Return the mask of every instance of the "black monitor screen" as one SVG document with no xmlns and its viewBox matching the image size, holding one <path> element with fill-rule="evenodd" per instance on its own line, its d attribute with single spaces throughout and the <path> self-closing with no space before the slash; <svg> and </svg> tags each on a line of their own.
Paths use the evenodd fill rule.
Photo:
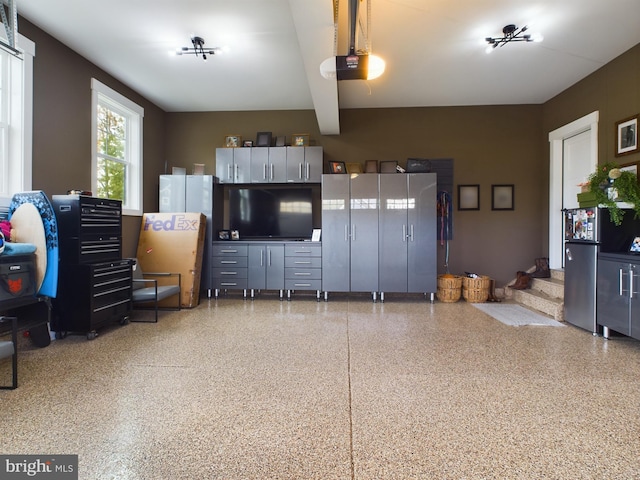
<svg viewBox="0 0 640 480">
<path fill-rule="evenodd" d="M 229 229 L 238 230 L 240 239 L 255 238 L 308 239 L 312 237 L 313 219 L 312 211 L 313 197 L 311 188 L 231 188 L 229 192 Z"/>
</svg>

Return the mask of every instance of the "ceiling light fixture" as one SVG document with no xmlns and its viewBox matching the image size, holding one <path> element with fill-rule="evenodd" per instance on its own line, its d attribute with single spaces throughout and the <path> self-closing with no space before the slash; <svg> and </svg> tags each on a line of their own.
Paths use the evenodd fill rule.
<svg viewBox="0 0 640 480">
<path fill-rule="evenodd" d="M 502 29 L 504 37 L 486 37 L 485 41 L 489 44 L 486 49 L 486 53 L 490 53 L 498 46 L 502 47 L 503 46 L 510 42 L 541 42 L 543 39 L 542 35 L 538 33 L 532 34 L 524 34 L 528 30 L 528 26 L 525 26 L 519 29 L 513 24 L 509 24 Z"/>
<path fill-rule="evenodd" d="M 323 77 L 327 79 L 337 78 L 337 80 L 369 80 L 377 78 L 384 73 L 386 65 L 383 59 L 366 51 L 356 51 L 356 30 L 357 26 L 359 2 L 363 0 L 349 0 L 349 30 L 350 34 L 349 53 L 345 56 L 335 56 L 325 59 L 320 66 L 320 72 Z"/>
<path fill-rule="evenodd" d="M 175 52 L 171 52 L 177 55 L 184 55 L 193 54 L 197 56 L 202 55 L 203 60 L 206 61 L 207 59 L 207 55 L 214 55 L 218 49 L 217 47 L 213 48 L 209 48 L 205 49 L 204 46 L 205 41 L 202 37 L 196 36 L 192 36 L 191 40 L 193 47 L 183 47 L 178 49 L 177 48 Z"/>
</svg>

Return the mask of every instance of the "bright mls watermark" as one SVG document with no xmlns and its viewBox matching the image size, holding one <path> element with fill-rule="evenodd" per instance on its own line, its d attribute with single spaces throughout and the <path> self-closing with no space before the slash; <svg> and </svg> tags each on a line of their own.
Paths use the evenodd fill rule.
<svg viewBox="0 0 640 480">
<path fill-rule="evenodd" d="M 78 480 L 78 455 L 0 455 L 0 479 L 4 480 L 23 479 L 73 480 Z"/>
</svg>

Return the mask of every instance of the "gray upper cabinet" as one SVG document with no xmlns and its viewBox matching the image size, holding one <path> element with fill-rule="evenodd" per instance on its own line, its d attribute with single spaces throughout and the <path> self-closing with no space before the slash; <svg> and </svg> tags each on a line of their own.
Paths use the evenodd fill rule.
<svg viewBox="0 0 640 480">
<path fill-rule="evenodd" d="M 437 287 L 436 242 L 437 236 L 436 227 L 436 195 L 437 191 L 436 174 L 381 174 L 380 179 L 379 253 L 379 269 L 384 273 L 379 280 L 380 292 L 413 292 L 434 293 Z"/>
<path fill-rule="evenodd" d="M 242 148 L 216 148 L 216 175 L 221 183 L 320 183 L 323 169 L 323 150 L 321 146 L 314 146 L 310 147 L 264 147 Z"/>
<path fill-rule="evenodd" d="M 250 179 L 251 165 L 251 148 L 216 148 L 216 175 L 219 179 L 219 183 L 249 183 Z"/>
<path fill-rule="evenodd" d="M 309 147 L 286 147 L 287 151 L 286 158 L 286 181 L 292 183 L 321 183 L 323 164 L 323 150 L 321 146 L 311 146 Z"/>
<path fill-rule="evenodd" d="M 286 147 L 256 147 L 249 149 L 251 152 L 251 183 L 286 183 L 286 178 L 287 152 Z"/>
<path fill-rule="evenodd" d="M 375 293 L 378 289 L 378 175 L 372 174 L 360 175 L 322 175 L 322 289 L 326 292 L 343 292 L 350 291 Z"/>
</svg>

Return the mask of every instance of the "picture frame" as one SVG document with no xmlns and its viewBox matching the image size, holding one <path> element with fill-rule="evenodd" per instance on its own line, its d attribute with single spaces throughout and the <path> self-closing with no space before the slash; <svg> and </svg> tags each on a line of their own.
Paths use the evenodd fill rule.
<svg viewBox="0 0 640 480">
<path fill-rule="evenodd" d="M 229 240 L 230 238 L 230 231 L 228 230 L 219 230 L 218 233 L 218 240 Z"/>
<path fill-rule="evenodd" d="M 330 161 L 329 164 L 329 170 L 331 174 L 346 174 L 346 167 L 345 162 L 335 161 Z"/>
<path fill-rule="evenodd" d="M 458 211 L 471 210 L 480 210 L 480 198 L 479 194 L 480 190 L 480 184 L 471 184 L 469 185 L 458 185 Z"/>
<path fill-rule="evenodd" d="M 278 147 L 286 146 L 286 137 L 284 136 L 277 136 L 276 139 L 275 146 Z"/>
<path fill-rule="evenodd" d="M 230 233 L 230 239 L 233 240 L 239 240 L 240 238 L 239 231 L 237 230 L 231 230 Z"/>
<path fill-rule="evenodd" d="M 346 169 L 347 173 L 352 174 L 363 173 L 362 163 L 353 162 L 351 163 L 346 163 Z"/>
<path fill-rule="evenodd" d="M 514 210 L 514 184 L 503 184 L 499 185 L 492 185 L 492 210 Z"/>
<path fill-rule="evenodd" d="M 267 147 L 271 146 L 272 140 L 272 132 L 258 132 L 256 137 L 256 141 L 255 146 L 260 147 Z"/>
<path fill-rule="evenodd" d="M 225 136 L 224 141 L 224 146 L 227 148 L 235 148 L 240 147 L 242 139 L 241 135 L 229 134 Z"/>
<path fill-rule="evenodd" d="M 309 146 L 310 139 L 310 135 L 308 134 L 292 134 L 291 146 Z"/>
<path fill-rule="evenodd" d="M 378 161 L 376 160 L 366 160 L 365 165 L 365 173 L 378 173 Z"/>
<path fill-rule="evenodd" d="M 617 157 L 638 152 L 638 114 L 635 115 L 616 122 L 616 143 L 615 156 Z"/>
<path fill-rule="evenodd" d="M 245 147 L 253 147 L 254 143 L 253 140 L 244 140 L 242 146 Z"/>
<path fill-rule="evenodd" d="M 381 161 L 380 164 L 380 173 L 395 173 L 397 172 L 398 162 L 397 160 L 391 160 L 387 161 Z"/>
</svg>

